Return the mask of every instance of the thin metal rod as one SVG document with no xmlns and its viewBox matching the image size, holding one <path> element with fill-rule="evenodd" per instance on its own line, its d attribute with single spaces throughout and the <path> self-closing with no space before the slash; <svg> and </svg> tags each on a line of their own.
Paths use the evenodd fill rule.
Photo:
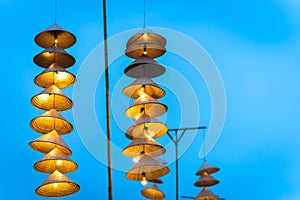
<svg viewBox="0 0 300 200">
<path fill-rule="evenodd" d="M 53 0 L 55 1 L 54 4 L 55 2 L 54 9 L 54 22 L 56 25 L 57 11 L 57 0 Z"/>
<path fill-rule="evenodd" d="M 178 152 L 178 131 L 176 131 L 175 134 L 175 149 L 176 165 L 176 200 L 178 200 L 179 196 L 179 176 L 178 169 L 179 171 L 178 167 L 179 169 Z"/>
<path fill-rule="evenodd" d="M 194 127 L 180 128 L 168 129 L 168 131 L 185 130 L 192 130 L 201 129 L 205 129 L 208 127 L 204 126 L 200 126 L 198 127 Z"/>
<path fill-rule="evenodd" d="M 106 117 L 107 145 L 107 154 L 108 182 L 108 200 L 112 200 L 113 199 L 112 186 L 112 164 L 111 145 L 110 126 L 110 101 L 109 96 L 110 98 L 109 91 L 109 79 L 108 60 L 108 53 L 107 34 L 107 24 L 106 5 L 106 0 L 103 0 L 103 19 L 104 39 L 104 49 L 105 69 L 105 75 L 106 95 Z"/>
<path fill-rule="evenodd" d="M 144 24 L 143 24 L 145 28 L 146 20 L 146 0 L 144 0 Z"/>
</svg>

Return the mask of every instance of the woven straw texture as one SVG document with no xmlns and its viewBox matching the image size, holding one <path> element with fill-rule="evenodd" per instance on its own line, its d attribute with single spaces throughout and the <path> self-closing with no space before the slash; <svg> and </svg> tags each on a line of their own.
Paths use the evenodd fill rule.
<svg viewBox="0 0 300 200">
<path fill-rule="evenodd" d="M 75 58 L 63 49 L 53 46 L 44 50 L 40 53 L 36 55 L 33 59 L 34 63 L 39 66 L 44 68 L 48 68 L 51 64 L 56 63 L 61 66 L 65 68 L 67 68 L 73 66 L 75 63 Z"/>
<path fill-rule="evenodd" d="M 162 36 L 156 33 L 152 30 L 146 27 L 143 27 L 138 33 L 134 35 L 127 41 L 126 46 L 127 47 L 131 45 L 136 42 L 154 42 L 159 44 L 163 46 L 167 45 L 166 44 L 166 39 Z"/>
<path fill-rule="evenodd" d="M 207 173 L 204 173 L 194 184 L 194 186 L 199 187 L 204 187 L 211 186 L 215 185 L 219 183 L 219 181 L 215 179 L 215 178 L 211 176 Z"/>
<path fill-rule="evenodd" d="M 50 109 L 52 110 L 47 111 L 40 116 L 33 119 L 30 123 L 31 128 L 36 131 L 43 134 L 49 133 L 50 131 L 55 130 L 61 135 L 69 133 L 73 130 L 73 127 L 71 123 L 64 119 L 64 117 L 58 113 L 55 109 Z"/>
<path fill-rule="evenodd" d="M 60 66 L 55 63 L 54 63 L 50 65 L 50 66 L 37 76 L 35 77 L 34 81 L 37 86 L 45 88 L 49 87 L 52 85 L 54 85 L 58 87 L 59 88 L 65 88 L 70 86 L 74 84 L 76 80 L 76 79 L 75 75 L 74 75 L 66 70 L 66 69 Z"/>
<path fill-rule="evenodd" d="M 136 42 L 126 48 L 125 53 L 128 57 L 136 59 L 143 55 L 146 55 L 150 57 L 151 58 L 156 58 L 161 56 L 166 52 L 166 48 L 163 46 L 157 43 L 153 42 Z"/>
<path fill-rule="evenodd" d="M 206 172 L 209 174 L 212 174 L 217 172 L 221 169 L 217 167 L 206 161 L 204 161 L 199 169 L 196 174 L 198 176 L 199 176 Z"/>
<path fill-rule="evenodd" d="M 154 184 L 146 188 L 141 191 L 142 196 L 144 196 L 146 198 L 153 200 L 161 200 L 165 199 L 166 196 L 165 195 L 158 187 L 156 184 Z"/>
<path fill-rule="evenodd" d="M 146 77 L 152 78 L 160 76 L 165 73 L 166 69 L 161 65 L 157 62 L 148 56 L 144 55 L 142 55 L 139 57 L 129 65 L 125 68 L 124 73 L 128 76 L 133 78 Z"/>
<path fill-rule="evenodd" d="M 48 48 L 54 45 L 55 43 L 55 36 L 57 40 L 57 41 L 56 45 L 61 48 L 68 48 L 72 46 L 76 43 L 76 37 L 71 33 L 67 31 L 61 27 L 57 24 L 53 24 L 45 30 L 38 34 L 35 38 L 35 40 L 36 44 L 43 48 Z"/>
<path fill-rule="evenodd" d="M 209 188 L 204 187 L 200 192 L 194 199 L 195 200 L 217 200 L 220 198 L 208 189 Z"/>
<path fill-rule="evenodd" d="M 31 101 L 32 105 L 40 109 L 45 110 L 55 109 L 58 111 L 63 111 L 72 108 L 73 104 L 72 100 L 67 97 L 60 89 L 53 85 L 32 98 Z"/>
<path fill-rule="evenodd" d="M 71 150 L 69 148 L 61 138 L 59 134 L 54 130 L 44 135 L 29 143 L 29 146 L 35 150 L 39 152 L 47 154 L 55 148 L 59 149 L 63 154 L 68 156 L 72 154 Z"/>
<path fill-rule="evenodd" d="M 40 186 L 35 190 L 36 194 L 45 197 L 58 197 L 67 196 L 75 193 L 79 191 L 80 190 L 80 186 L 58 171 L 57 170 L 43 182 L 41 186 Z"/>
</svg>

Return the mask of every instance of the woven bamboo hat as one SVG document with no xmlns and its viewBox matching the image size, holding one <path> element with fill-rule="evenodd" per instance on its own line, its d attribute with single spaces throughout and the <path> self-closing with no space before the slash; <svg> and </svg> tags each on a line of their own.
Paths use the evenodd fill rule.
<svg viewBox="0 0 300 200">
<path fill-rule="evenodd" d="M 52 173 L 56 170 L 60 171 L 62 173 L 68 173 L 76 171 L 78 169 L 78 165 L 64 154 L 57 148 L 55 148 L 46 155 L 39 161 L 34 164 L 34 168 L 35 170 L 40 172 L 47 173 L 51 174 Z"/>
<path fill-rule="evenodd" d="M 143 177 L 144 176 L 147 180 L 151 180 L 162 177 L 169 173 L 169 171 L 170 171 L 168 167 L 164 166 L 159 162 L 155 159 L 149 156 L 144 154 L 139 161 L 140 162 L 135 163 L 133 167 L 126 173 L 126 178 L 130 180 L 141 181 Z"/>
<path fill-rule="evenodd" d="M 205 172 L 209 173 L 207 174 L 212 174 L 217 172 L 221 169 L 217 167 L 206 161 L 204 161 L 199 169 L 196 174 L 198 176 L 202 175 Z"/>
<path fill-rule="evenodd" d="M 44 135 L 29 143 L 29 146 L 35 150 L 40 152 L 43 153 L 48 153 L 54 149 L 55 148 L 59 149 L 63 154 L 68 156 L 72 154 L 71 150 L 69 148 L 61 138 L 59 134 L 54 130 Z"/>
<path fill-rule="evenodd" d="M 127 138 L 132 140 L 139 137 L 143 137 L 144 134 L 143 133 L 145 129 L 145 127 L 147 127 L 149 135 L 153 138 L 157 138 L 160 137 L 166 133 L 168 129 L 168 127 L 164 124 L 158 120 L 149 116 L 145 114 L 144 114 L 134 122 L 133 126 L 129 127 L 127 130 L 125 135 Z"/>
<path fill-rule="evenodd" d="M 55 63 L 53 63 L 41 73 L 35 77 L 34 81 L 37 86 L 45 88 L 52 86 L 50 85 L 55 85 L 59 88 L 65 88 L 70 86 L 74 84 L 76 80 L 76 76 L 69 72 L 64 68 Z"/>
<path fill-rule="evenodd" d="M 205 186 L 201 191 L 194 199 L 195 200 L 218 200 L 219 198 L 220 197 L 216 195 L 207 188 Z"/>
<path fill-rule="evenodd" d="M 139 57 L 128 66 L 125 68 L 124 73 L 128 76 L 133 78 L 146 77 L 152 78 L 160 76 L 165 73 L 166 69 L 161 65 L 157 62 L 148 56 L 146 55 L 142 55 Z"/>
<path fill-rule="evenodd" d="M 168 108 L 167 106 L 159 102 L 155 99 L 150 96 L 145 94 L 145 96 L 142 96 L 137 99 L 136 100 L 130 107 L 126 110 L 125 115 L 131 118 L 134 118 L 140 115 L 140 114 L 142 110 L 145 114 L 150 116 L 153 117 L 159 116 L 167 112 Z"/>
<path fill-rule="evenodd" d="M 153 139 L 149 137 L 145 137 L 143 138 L 138 138 L 134 140 L 124 148 L 122 152 L 125 156 L 132 157 L 136 157 L 140 155 L 142 153 L 146 154 L 152 157 L 156 157 L 161 155 L 165 153 L 166 149 L 156 141 Z"/>
<path fill-rule="evenodd" d="M 38 34 L 35 38 L 35 40 L 36 44 L 43 48 L 47 48 L 52 46 L 56 44 L 58 47 L 63 48 L 68 48 L 72 46 L 76 43 L 76 38 L 73 34 L 59 26 L 58 24 L 53 24 L 45 30 Z M 57 42 L 54 41 L 57 40 Z"/>
<path fill-rule="evenodd" d="M 67 196 L 75 193 L 79 191 L 80 190 L 80 186 L 64 175 L 58 171 L 56 170 L 53 174 L 48 177 L 42 184 L 41 186 L 40 186 L 35 190 L 36 194 L 45 197 L 58 197 Z"/>
<path fill-rule="evenodd" d="M 72 108 L 73 104 L 72 100 L 67 97 L 61 90 L 54 85 L 53 85 L 48 88 L 44 90 L 40 93 L 33 97 L 31 100 L 32 105 L 40 109 L 45 110 L 55 109 L 58 111 L 63 111 Z"/>
<path fill-rule="evenodd" d="M 31 120 L 30 125 L 32 129 L 40 133 L 44 134 L 48 133 L 53 130 L 55 130 L 61 135 L 69 133 L 73 130 L 73 127 L 71 123 L 69 122 L 60 114 L 54 109 L 50 109 L 52 110 L 47 111 L 38 117 L 35 118 Z"/>
<path fill-rule="evenodd" d="M 219 182 L 218 180 L 211 176 L 207 173 L 205 173 L 207 172 L 203 173 L 201 177 L 194 183 L 194 186 L 199 187 L 203 187 L 212 186 L 218 184 Z"/>
<path fill-rule="evenodd" d="M 65 68 L 67 68 L 73 66 L 75 63 L 75 58 L 63 49 L 58 47 L 53 46 L 44 50 L 40 53 L 36 55 L 33 59 L 34 63 L 39 66 L 44 68 L 48 68 L 52 63 L 56 63 L 61 66 Z"/>
<path fill-rule="evenodd" d="M 157 178 L 157 179 L 150 180 L 148 181 L 154 183 L 158 184 L 162 184 L 163 182 L 161 179 Z"/>
<path fill-rule="evenodd" d="M 165 199 L 166 196 L 165 195 L 158 187 L 156 184 L 154 184 L 146 188 L 141 191 L 142 196 L 144 196 L 146 198 L 153 200 L 161 200 Z"/>
<path fill-rule="evenodd" d="M 131 98 L 138 98 L 141 94 L 145 93 L 150 96 L 157 99 L 162 97 L 165 95 L 165 91 L 160 87 L 154 81 L 147 77 L 140 77 L 134 81 L 129 85 L 123 89 L 123 93 L 127 96 Z"/>
<path fill-rule="evenodd" d="M 157 34 L 148 28 L 145 27 L 136 34 L 129 39 L 126 45 L 126 49 L 125 54 L 129 57 L 133 58 L 137 58 L 142 55 L 146 54 L 150 57 L 154 58 L 158 57 L 162 55 L 166 52 L 165 46 L 166 42 L 165 38 L 158 34 Z"/>
</svg>

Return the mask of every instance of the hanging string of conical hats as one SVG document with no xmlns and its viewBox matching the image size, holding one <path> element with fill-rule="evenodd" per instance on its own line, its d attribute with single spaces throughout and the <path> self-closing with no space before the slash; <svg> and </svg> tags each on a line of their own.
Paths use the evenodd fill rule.
<svg viewBox="0 0 300 200">
<path fill-rule="evenodd" d="M 124 88 L 123 92 L 127 97 L 136 99 L 130 107 L 126 110 L 125 115 L 130 118 L 135 118 L 136 120 L 132 126 L 128 128 L 125 134 L 127 138 L 132 140 L 123 150 L 124 156 L 132 157 L 135 163 L 131 169 L 126 174 L 126 179 L 137 181 L 141 181 L 142 185 L 146 186 L 148 181 L 153 182 L 153 185 L 142 190 L 142 195 L 147 198 L 152 199 L 164 199 L 165 195 L 161 192 L 155 183 L 163 183 L 159 178 L 164 176 L 170 172 L 169 168 L 163 165 L 166 163 L 157 157 L 165 153 L 166 149 L 154 139 L 162 136 L 166 133 L 168 129 L 166 125 L 155 118 L 164 114 L 168 110 L 167 106 L 161 103 L 157 100 L 165 95 L 165 91 L 156 83 L 151 79 L 162 75 L 165 71 L 165 68 L 153 59 L 162 56 L 165 52 L 166 39 L 147 28 L 144 28 L 129 39 L 126 45 L 126 49 L 125 53 L 128 57 L 136 59 L 124 70 L 126 76 L 137 79 Z"/>
<path fill-rule="evenodd" d="M 40 74 L 35 77 L 34 81 L 36 85 L 45 89 L 31 99 L 32 105 L 47 112 L 31 120 L 30 125 L 33 130 L 44 135 L 29 143 L 30 147 L 39 152 L 46 154 L 42 159 L 34 164 L 34 169 L 39 172 L 51 174 L 36 190 L 36 194 L 46 197 L 58 197 L 70 195 L 78 191 L 81 187 L 63 174 L 73 172 L 78 168 L 77 164 L 68 157 L 73 153 L 60 136 L 72 132 L 73 128 L 72 124 L 65 119 L 58 111 L 63 111 L 71 109 L 73 105 L 72 100 L 65 95 L 60 89 L 68 87 L 75 83 L 76 77 L 65 69 L 75 64 L 75 58 L 63 50 L 72 46 L 76 43 L 76 37 L 71 33 L 67 31 L 58 25 L 55 24 L 40 33 L 34 38 L 37 45 L 45 49 L 34 57 L 34 63 L 45 69 Z"/>
</svg>

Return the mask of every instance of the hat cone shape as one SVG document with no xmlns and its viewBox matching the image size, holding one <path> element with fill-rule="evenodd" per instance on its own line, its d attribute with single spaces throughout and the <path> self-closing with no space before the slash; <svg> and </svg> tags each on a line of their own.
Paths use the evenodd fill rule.
<svg viewBox="0 0 300 200">
<path fill-rule="evenodd" d="M 48 68 L 52 63 L 56 63 L 61 66 L 65 68 L 67 68 L 73 66 L 75 63 L 75 58 L 66 51 L 64 49 L 54 46 L 53 46 L 44 50 L 40 53 L 36 55 L 33 59 L 34 63 L 39 66 L 44 68 Z"/>
<path fill-rule="evenodd" d="M 51 86 L 32 98 L 31 101 L 32 105 L 40 109 L 45 110 L 55 109 L 58 111 L 63 111 L 72 108 L 73 104 L 72 100 L 67 97 L 59 88 L 54 85 Z"/>
<path fill-rule="evenodd" d="M 53 24 L 45 30 L 38 34 L 35 38 L 35 40 L 36 44 L 43 48 L 48 48 L 55 45 L 59 47 L 64 49 L 73 46 L 76 42 L 76 38 L 73 34 L 59 26 L 58 24 Z"/>
<path fill-rule="evenodd" d="M 149 135 L 153 138 L 157 138 L 162 136 L 163 135 L 168 131 L 168 127 L 164 124 L 158 120 L 154 118 L 152 118 L 148 115 L 144 114 L 142 114 L 134 123 L 130 128 L 128 128 L 125 135 L 127 138 L 132 140 L 139 137 L 144 137 L 145 126 L 147 129 L 147 131 Z"/>
<path fill-rule="evenodd" d="M 35 84 L 39 86 L 40 87 L 46 88 L 52 86 L 50 85 L 54 85 L 58 87 L 59 88 L 65 88 L 70 86 L 74 84 L 76 80 L 76 76 L 69 72 L 64 68 L 55 63 L 53 63 L 41 73 L 37 76 L 36 76 L 34 80 Z"/>
<path fill-rule="evenodd" d="M 136 157 L 142 154 L 145 154 L 152 157 L 156 157 L 161 155 L 165 153 L 166 149 L 151 137 L 146 137 L 142 138 L 137 138 L 134 140 L 124 148 L 122 152 L 125 156 L 132 157 Z"/>
<path fill-rule="evenodd" d="M 137 98 L 143 94 L 144 93 L 145 93 L 150 96 L 157 99 L 162 97 L 165 95 L 165 91 L 157 85 L 154 81 L 147 77 L 140 77 L 134 81 L 124 88 L 123 93 L 127 96 L 131 98 Z"/>
<path fill-rule="evenodd" d="M 41 160 L 34 164 L 34 168 L 35 170 L 40 172 L 47 173 L 51 174 L 52 173 L 56 170 L 60 171 L 62 173 L 68 173 L 76 171 L 78 167 L 78 165 L 69 158 L 58 149 L 56 148 L 55 148 L 51 151 L 41 159 Z"/>
<path fill-rule="evenodd" d="M 48 133 L 29 143 L 29 146 L 35 150 L 42 153 L 48 153 L 54 149 L 55 148 L 59 149 L 63 154 L 68 156 L 72 154 L 71 150 L 69 148 L 61 138 L 59 134 L 54 130 Z"/>
<path fill-rule="evenodd" d="M 157 178 L 158 179 L 147 180 L 150 182 L 158 184 L 162 184 L 163 182 L 161 179 Z"/>
<path fill-rule="evenodd" d="M 58 131 L 56 132 L 61 135 L 69 133 L 73 130 L 73 127 L 71 123 L 66 120 L 65 119 L 63 116 L 58 113 L 55 109 L 50 109 L 52 110 L 47 111 L 40 116 L 33 119 L 30 123 L 31 128 L 36 131 L 43 134 L 49 133 L 50 131 L 54 130 Z"/>
<path fill-rule="evenodd" d="M 165 45 L 166 45 L 166 41 L 163 37 L 158 34 L 154 33 L 153 31 L 148 28 L 143 28 L 143 29 L 129 39 L 126 45 L 126 49 L 125 54 L 129 57 L 133 58 L 137 58 L 142 55 L 145 54 L 152 58 L 160 57 L 162 55 L 166 52 Z"/>
<path fill-rule="evenodd" d="M 140 162 L 135 163 L 133 167 L 126 173 L 126 178 L 130 180 L 141 181 L 143 177 L 143 173 L 147 180 L 151 180 L 162 177 L 169 173 L 169 171 L 170 171 L 168 167 L 162 165 L 160 162 L 149 156 L 144 154 L 139 161 Z"/>
<path fill-rule="evenodd" d="M 64 175 L 58 171 L 56 170 L 53 174 L 48 177 L 42 184 L 41 186 L 40 186 L 35 190 L 36 194 L 45 197 L 58 197 L 67 196 L 75 193 L 79 191 L 80 190 L 80 186 Z"/>
<path fill-rule="evenodd" d="M 165 195 L 158 187 L 156 184 L 154 184 L 142 190 L 141 193 L 144 197 L 152 200 L 161 200 L 165 199 L 166 196 Z"/>
<path fill-rule="evenodd" d="M 219 181 L 215 179 L 215 178 L 211 176 L 207 173 L 205 173 L 207 172 L 203 173 L 201 177 L 194 183 L 194 186 L 199 187 L 204 187 L 211 186 L 215 185 L 219 183 Z"/>
<path fill-rule="evenodd" d="M 199 169 L 196 174 L 198 176 L 202 175 L 205 172 L 209 173 L 207 174 L 212 174 L 217 172 L 221 169 L 217 167 L 206 161 L 204 161 Z"/>
<path fill-rule="evenodd" d="M 140 115 L 141 111 L 150 116 L 153 117 L 159 116 L 163 114 L 168 110 L 167 106 L 159 102 L 155 99 L 145 93 L 137 99 L 136 100 L 130 107 L 126 110 L 125 115 L 131 118 L 135 118 Z"/>
<path fill-rule="evenodd" d="M 133 78 L 146 77 L 152 78 L 160 76 L 166 71 L 165 67 L 164 67 L 154 60 L 148 56 L 146 55 L 142 55 L 139 57 L 128 66 L 125 68 L 124 73 L 128 76 Z"/>
<path fill-rule="evenodd" d="M 204 187 L 201 191 L 194 199 L 195 200 L 217 200 L 220 198 L 208 189 L 209 188 Z"/>
</svg>

